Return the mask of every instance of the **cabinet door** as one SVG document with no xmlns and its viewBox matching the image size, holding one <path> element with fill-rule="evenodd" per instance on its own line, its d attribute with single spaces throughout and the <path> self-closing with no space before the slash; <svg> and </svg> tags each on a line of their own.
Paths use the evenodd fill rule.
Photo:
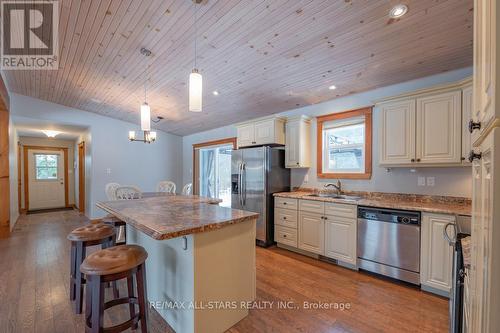
<svg viewBox="0 0 500 333">
<path fill-rule="evenodd" d="M 324 221 L 322 218 L 322 214 L 305 212 L 300 211 L 299 213 L 298 232 L 299 236 L 298 245 L 299 248 L 313 253 L 320 254 L 324 254 Z"/>
<path fill-rule="evenodd" d="M 397 164 L 411 164 L 415 159 L 415 99 L 409 99 L 407 100 L 392 102 L 380 105 L 380 124 L 381 128 L 380 132 L 379 143 L 380 150 L 379 163 L 384 165 Z"/>
<path fill-rule="evenodd" d="M 472 86 L 468 86 L 462 90 L 462 154 L 461 156 L 462 164 L 467 165 L 471 165 L 467 158 L 470 152 L 471 148 L 471 135 L 468 128 L 469 121 L 472 119 L 473 98 L 473 91 Z"/>
<path fill-rule="evenodd" d="M 299 158 L 300 152 L 300 121 L 293 121 L 291 122 L 287 122 L 286 127 L 286 134 L 285 159 L 286 167 L 291 168 L 300 167 L 300 156 Z"/>
<path fill-rule="evenodd" d="M 456 164 L 461 163 L 461 136 L 462 132 L 461 123 L 462 114 L 461 109 L 461 91 L 451 92 L 419 98 L 417 100 L 417 140 L 416 151 L 417 163 L 443 163 Z"/>
<path fill-rule="evenodd" d="M 469 271 L 470 284 L 469 289 L 471 309 L 470 312 L 470 321 L 471 332 L 482 332 L 481 325 L 482 297 L 481 298 L 482 292 L 481 283 L 483 280 L 482 274 L 483 270 L 482 234 L 482 176 L 482 167 L 481 160 L 474 160 L 472 163 L 472 211 L 471 234 L 471 267 Z"/>
<path fill-rule="evenodd" d="M 443 234 L 446 224 L 455 222 L 455 217 L 450 215 L 432 214 L 423 214 L 421 230 L 421 240 L 422 244 L 421 251 L 421 284 L 447 293 L 451 292 L 452 276 L 452 271 L 453 249 L 443 237 Z"/>
<path fill-rule="evenodd" d="M 255 122 L 255 138 L 254 140 L 256 145 L 267 144 L 276 143 L 275 136 L 275 119 L 269 119 L 271 120 L 266 120 Z"/>
<path fill-rule="evenodd" d="M 255 128 L 253 123 L 249 124 L 247 124 L 238 126 L 237 129 L 237 143 L 238 147 L 242 147 L 249 146 L 255 144 Z"/>
<path fill-rule="evenodd" d="M 474 20 L 474 80 L 475 99 L 474 118 L 481 123 L 481 133 L 486 129 L 488 125 L 495 117 L 495 109 L 494 100 L 496 80 L 495 52 L 497 47 L 496 44 L 495 18 L 496 14 L 494 0 L 484 0 L 480 1 L 474 1 L 474 11 L 475 15 Z"/>
<path fill-rule="evenodd" d="M 325 222 L 325 256 L 336 259 L 349 264 L 356 265 L 356 255 L 357 233 L 356 229 L 357 227 L 357 219 L 345 218 L 327 215 Z"/>
</svg>

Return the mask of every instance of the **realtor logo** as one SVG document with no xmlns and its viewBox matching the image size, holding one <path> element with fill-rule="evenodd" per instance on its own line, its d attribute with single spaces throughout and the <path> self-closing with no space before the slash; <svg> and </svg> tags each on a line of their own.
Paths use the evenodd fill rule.
<svg viewBox="0 0 500 333">
<path fill-rule="evenodd" d="M 1 1 L 1 16 L 2 20 L 1 29 L 1 60 L 0 69 L 5 70 L 54 70 L 58 69 L 58 1 L 4 1 Z"/>
</svg>

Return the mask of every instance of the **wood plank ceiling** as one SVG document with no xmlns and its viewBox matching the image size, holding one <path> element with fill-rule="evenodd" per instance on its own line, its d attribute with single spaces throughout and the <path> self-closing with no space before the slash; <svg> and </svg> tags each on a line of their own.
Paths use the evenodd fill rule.
<svg viewBox="0 0 500 333">
<path fill-rule="evenodd" d="M 191 0 L 150 0 L 146 1 L 124 0 L 60 0 L 59 42 L 60 46 L 60 69 L 55 71 L 4 71 L 10 91 L 132 122 L 139 123 L 139 106 L 143 100 L 143 84 L 148 77 L 148 99 L 153 115 L 166 117 L 155 127 L 179 135 L 185 135 L 253 118 L 325 101 L 333 98 L 472 65 L 472 0 L 408 0 L 409 12 L 399 20 L 390 19 L 387 12 L 399 1 L 367 0 L 205 0 L 198 8 L 198 66 L 204 78 L 203 114 L 187 112 L 187 80 L 194 63 L 194 6 Z M 152 57 L 146 58 L 139 53 L 141 46 L 152 50 Z M 219 97 L 212 94 L 213 90 L 220 91 Z M 338 90 L 327 89 L 334 83 Z"/>
</svg>

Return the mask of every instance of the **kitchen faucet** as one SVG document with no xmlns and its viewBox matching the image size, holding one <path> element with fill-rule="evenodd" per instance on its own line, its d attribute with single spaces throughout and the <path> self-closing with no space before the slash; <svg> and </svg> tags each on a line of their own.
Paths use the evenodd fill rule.
<svg viewBox="0 0 500 333">
<path fill-rule="evenodd" d="M 326 188 L 330 187 L 330 186 L 334 187 L 337 191 L 337 195 L 341 195 L 342 193 L 342 185 L 340 180 L 338 178 L 337 180 L 337 184 L 329 183 L 324 186 Z"/>
</svg>

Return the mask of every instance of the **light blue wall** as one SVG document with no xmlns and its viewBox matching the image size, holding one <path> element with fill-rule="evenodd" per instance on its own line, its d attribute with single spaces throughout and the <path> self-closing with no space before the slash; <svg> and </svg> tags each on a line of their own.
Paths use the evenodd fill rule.
<svg viewBox="0 0 500 333">
<path fill-rule="evenodd" d="M 104 189 L 106 182 L 116 182 L 126 185 L 136 185 L 144 191 L 154 191 L 157 183 L 162 180 L 172 180 L 178 184 L 182 182 L 182 166 L 179 157 L 182 153 L 182 138 L 178 136 L 157 130 L 157 141 L 153 144 L 146 144 L 138 142 L 129 142 L 128 137 L 128 130 L 139 130 L 138 123 L 134 124 L 76 109 L 17 94 L 11 94 L 11 112 L 15 117 L 26 118 L 63 125 L 77 125 L 89 128 L 88 133 L 84 134 L 87 147 L 86 166 L 87 164 L 86 213 L 91 218 L 97 218 L 103 216 L 104 212 L 95 206 L 96 202 L 106 200 Z M 106 172 L 109 168 L 111 173 Z"/>
<path fill-rule="evenodd" d="M 389 172 L 378 166 L 378 111 L 375 107 L 374 113 L 373 170 L 372 180 L 345 180 L 344 185 L 347 190 L 358 190 L 439 195 L 447 195 L 471 197 L 471 171 L 469 167 L 442 168 L 421 168 L 412 173 L 410 168 L 393 169 Z M 445 83 L 458 81 L 472 75 L 472 68 L 468 68 L 410 81 L 365 92 L 335 99 L 330 101 L 285 112 L 279 113 L 279 115 L 288 116 L 304 114 L 313 117 L 321 115 L 354 109 L 366 106 L 373 105 L 375 100 Z M 236 126 L 231 125 L 183 137 L 183 163 L 184 167 L 183 178 L 183 183 L 192 182 L 192 144 L 207 141 L 236 136 Z M 316 125 L 314 121 L 311 130 L 311 141 L 312 167 L 308 169 L 292 169 L 292 186 L 302 186 L 320 188 L 332 180 L 317 179 L 316 174 Z M 435 187 L 417 187 L 418 176 L 435 176 Z"/>
</svg>

